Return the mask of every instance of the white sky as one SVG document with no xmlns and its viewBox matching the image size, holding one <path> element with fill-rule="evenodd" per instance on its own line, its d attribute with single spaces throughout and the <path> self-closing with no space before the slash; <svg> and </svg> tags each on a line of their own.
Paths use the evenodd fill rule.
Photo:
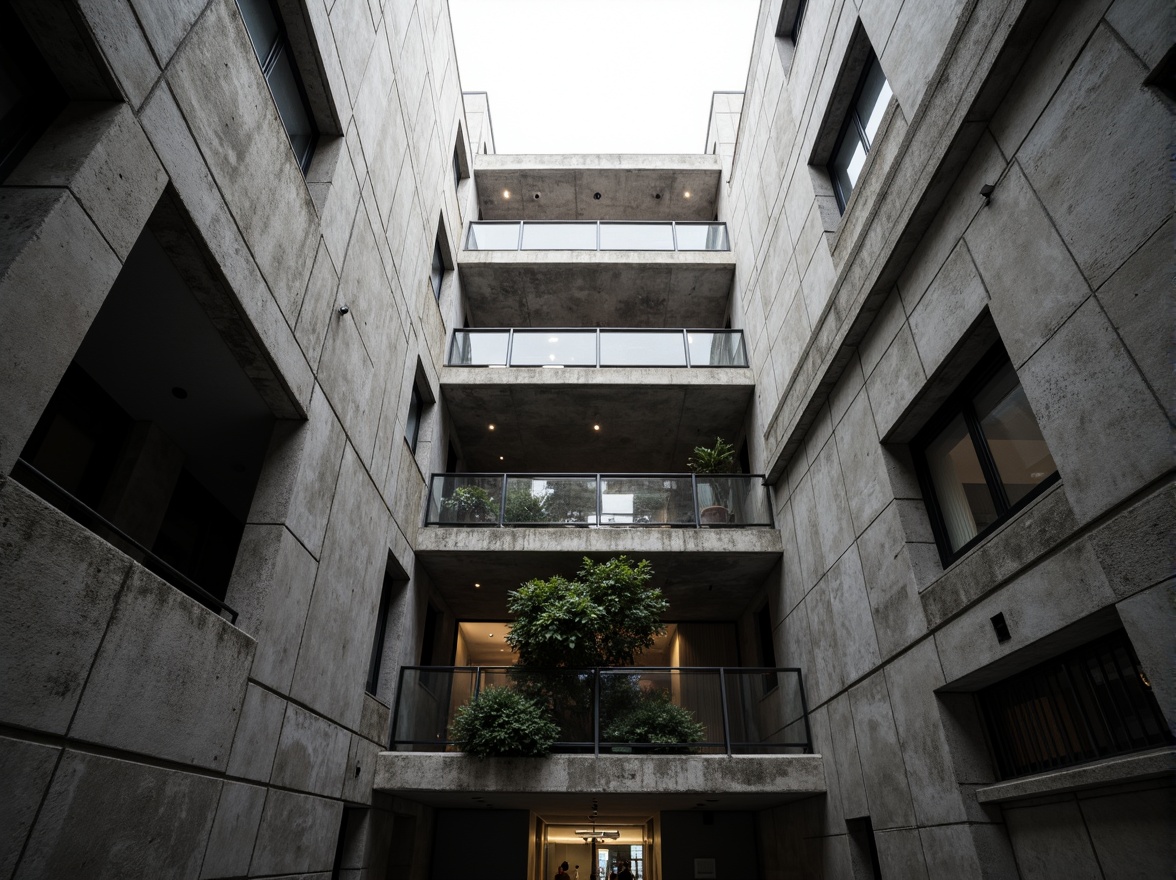
<svg viewBox="0 0 1176 880">
<path fill-rule="evenodd" d="M 759 0 L 449 0 L 462 89 L 487 92 L 498 153 L 703 153 L 712 91 L 744 91 Z"/>
</svg>

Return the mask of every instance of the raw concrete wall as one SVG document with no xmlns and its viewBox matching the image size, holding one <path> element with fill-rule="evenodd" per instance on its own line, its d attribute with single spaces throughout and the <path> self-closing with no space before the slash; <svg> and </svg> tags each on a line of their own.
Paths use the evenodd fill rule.
<svg viewBox="0 0 1176 880">
<path fill-rule="evenodd" d="M 415 453 L 403 439 L 411 387 L 420 381 L 436 396 L 447 331 L 462 312 L 460 284 L 451 272 L 438 302 L 428 282 L 434 236 L 460 242 L 462 221 L 476 212 L 472 182 L 455 185 L 450 164 L 460 127 L 468 137 L 446 8 L 443 0 L 321 0 L 279 4 L 321 134 L 307 175 L 298 168 L 234 0 L 54 0 L 48 3 L 14 2 L 72 101 L 0 188 L 0 525 L 0 584 L 6 609 L 0 642 L 4 778 L 15 782 L 4 815 L 0 877 L 202 877 L 315 874 L 332 870 L 344 803 L 370 807 L 376 754 L 389 735 L 389 706 L 363 693 L 381 587 L 388 557 L 409 573 L 427 473 L 441 469 L 447 442 L 439 405 L 426 410 Z M 240 611 L 236 626 L 189 599 L 6 477 L 161 196 L 192 241 L 209 284 L 226 291 L 228 342 L 278 419 L 245 530 L 226 601 Z M 419 639 L 417 615 L 400 614 L 387 633 L 386 650 L 399 658 Z M 349 865 L 350 877 L 382 875 L 388 849 L 374 845 Z M 467 157 L 493 142 L 487 119 L 477 119 Z M 388 830 L 393 820 L 375 808 L 359 824 Z M 421 877 L 429 857 L 422 851 L 413 870 Z M 416 605 L 429 588 L 413 583 Z"/>
<path fill-rule="evenodd" d="M 1174 709 L 1165 682 L 1173 650 L 1169 535 L 1173 521 L 1169 411 L 1174 399 L 1169 350 L 1170 305 L 1172 214 L 1165 159 L 1171 124 L 1164 96 L 1142 83 L 1168 46 L 1141 22 L 1172 17 L 1163 4 L 1101 0 L 1060 8 L 1034 3 L 907 3 L 809 3 L 798 45 L 775 34 L 781 3 L 762 4 L 729 184 L 720 199 L 737 257 L 734 312 L 745 333 L 757 378 L 752 469 L 771 473 L 784 545 L 782 573 L 767 588 L 781 665 L 801 666 L 829 788 L 827 797 L 761 814 L 758 822 L 768 876 L 855 877 L 846 820 L 871 816 L 884 876 L 1064 876 L 1074 871 L 1039 854 L 1075 835 L 1076 856 L 1091 876 L 1117 876 L 1129 840 L 1155 851 L 1159 822 L 1172 821 L 1170 794 L 1152 793 L 1137 800 L 1093 792 L 1090 803 L 1110 803 L 1131 832 L 1085 817 L 1086 803 L 979 805 L 972 791 L 995 777 L 970 695 L 941 692 L 977 688 L 1124 625 L 1171 723 Z M 998 339 L 1004 343 L 1058 468 L 1061 481 L 950 567 L 940 561 L 908 444 L 986 349 Z M 833 201 L 818 142 L 854 30 L 865 31 L 895 94 L 844 215 Z M 988 620 L 1001 611 L 1013 638 L 1000 644 Z"/>
</svg>

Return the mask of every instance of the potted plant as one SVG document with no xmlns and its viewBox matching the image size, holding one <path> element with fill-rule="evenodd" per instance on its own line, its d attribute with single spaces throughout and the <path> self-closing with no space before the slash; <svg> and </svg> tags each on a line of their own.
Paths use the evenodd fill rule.
<svg viewBox="0 0 1176 880">
<path fill-rule="evenodd" d="M 489 757 L 541 757 L 549 752 L 559 733 L 544 707 L 528 696 L 512 688 L 491 686 L 482 690 L 474 700 L 458 709 L 451 726 L 450 735 L 462 751 L 480 758 Z"/>
<path fill-rule="evenodd" d="M 710 447 L 697 445 L 687 463 L 688 468 L 696 475 L 730 474 L 734 469 L 734 447 L 720 437 L 716 437 L 715 444 Z M 727 504 L 727 491 L 726 481 L 716 480 L 707 484 L 713 496 L 714 503 L 703 507 L 701 496 L 699 514 L 700 524 L 727 524 L 730 520 L 730 514 Z"/>
<path fill-rule="evenodd" d="M 497 516 L 498 503 L 485 488 L 477 486 L 463 486 L 455 489 L 451 495 L 442 502 L 442 509 L 453 516 L 453 521 L 481 523 L 494 521 Z"/>
<path fill-rule="evenodd" d="M 643 693 L 633 707 L 608 725 L 603 733 L 605 741 L 618 744 L 611 749 L 615 752 L 629 752 L 635 744 L 641 751 L 665 754 L 675 753 L 684 754 L 692 751 L 692 744 L 703 740 L 705 731 L 702 724 L 696 721 L 692 712 L 673 703 L 669 693 L 662 689 Z M 648 748 L 639 748 L 646 743 Z"/>
</svg>

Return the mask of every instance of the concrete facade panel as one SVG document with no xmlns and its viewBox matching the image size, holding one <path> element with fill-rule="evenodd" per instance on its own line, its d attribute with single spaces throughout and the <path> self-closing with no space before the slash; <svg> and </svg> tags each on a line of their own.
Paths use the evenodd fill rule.
<svg viewBox="0 0 1176 880">
<path fill-rule="evenodd" d="M 872 824 L 876 830 L 910 826 L 915 823 L 915 814 L 901 748 L 890 703 L 885 676 L 880 670 L 850 690 L 854 725 Z"/>
<path fill-rule="evenodd" d="M 233 776 L 263 782 L 270 779 L 287 704 L 282 698 L 250 682 L 242 708 L 240 720 L 237 725 L 227 770 Z"/>
<path fill-rule="evenodd" d="M 11 877 L 62 752 L 61 748 L 14 739 L 0 738 L 0 777 L 5 779 L 5 796 L 0 803 L 0 826 L 5 829 L 6 835 L 0 846 L 0 876 Z"/>
<path fill-rule="evenodd" d="M 249 869 L 250 875 L 303 874 L 319 871 L 329 871 L 332 865 L 343 806 L 341 802 L 277 789 L 270 789 L 266 799 Z"/>
<path fill-rule="evenodd" d="M 270 780 L 273 784 L 288 788 L 297 788 L 325 796 L 339 797 L 350 745 L 351 735 L 339 726 L 296 705 L 290 703 L 285 713 Z"/>
<path fill-rule="evenodd" d="M 263 787 L 227 781 L 223 784 L 199 877 L 203 879 L 246 876 L 267 792 Z"/>
</svg>

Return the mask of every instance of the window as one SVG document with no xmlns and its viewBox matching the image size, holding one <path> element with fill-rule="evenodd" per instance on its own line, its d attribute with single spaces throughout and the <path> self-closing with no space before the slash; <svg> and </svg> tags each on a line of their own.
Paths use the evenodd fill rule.
<svg viewBox="0 0 1176 880">
<path fill-rule="evenodd" d="M 236 0 L 260 66 L 268 84 L 297 161 L 305 175 L 319 134 L 302 79 L 298 71 L 288 35 L 273 0 Z"/>
<path fill-rule="evenodd" d="M 1174 742 L 1151 686 L 1124 631 L 1120 630 L 982 690 L 978 698 L 1000 778 L 1006 779 L 1083 763 L 1113 755 L 1166 745 Z"/>
<path fill-rule="evenodd" d="M 470 176 L 466 156 L 466 151 L 463 139 L 462 129 L 459 123 L 452 159 L 452 167 L 455 189 L 459 187 L 462 180 L 466 179 Z"/>
<path fill-rule="evenodd" d="M 445 269 L 440 239 L 435 242 L 432 258 L 430 281 L 436 300 L 440 299 Z"/>
<path fill-rule="evenodd" d="M 16 166 L 65 104 L 66 95 L 24 29 L 19 19 L 7 2 L 0 2 L 0 180 L 4 179 Z"/>
<path fill-rule="evenodd" d="M 787 30 L 787 35 L 794 44 L 798 41 L 804 19 L 807 5 L 807 0 L 797 0 L 793 3 L 786 2 L 782 10 L 782 16 L 791 12 L 791 22 Z"/>
<path fill-rule="evenodd" d="M 841 131 L 833 149 L 829 170 L 840 211 L 844 212 L 850 196 L 859 178 L 874 139 L 891 98 L 892 92 L 875 54 L 871 49 Z"/>
<path fill-rule="evenodd" d="M 766 605 L 753 614 L 758 644 L 758 657 L 761 667 L 776 668 L 776 660 L 772 627 L 769 607 Z M 779 686 L 776 672 L 764 673 L 763 680 L 763 689 L 765 694 Z"/>
<path fill-rule="evenodd" d="M 879 880 L 882 876 L 876 840 L 872 825 L 871 817 L 869 815 L 845 820 L 850 856 L 852 875 L 856 880 Z"/>
<path fill-rule="evenodd" d="M 1057 480 L 1056 467 L 1013 368 L 1000 345 L 972 373 L 915 441 L 916 462 L 943 563 L 947 566 L 981 538 Z"/>
<path fill-rule="evenodd" d="M 405 438 L 413 452 L 416 452 L 420 423 L 423 406 L 422 396 L 415 383 L 411 390 L 410 403 L 405 432 Z"/>
</svg>

